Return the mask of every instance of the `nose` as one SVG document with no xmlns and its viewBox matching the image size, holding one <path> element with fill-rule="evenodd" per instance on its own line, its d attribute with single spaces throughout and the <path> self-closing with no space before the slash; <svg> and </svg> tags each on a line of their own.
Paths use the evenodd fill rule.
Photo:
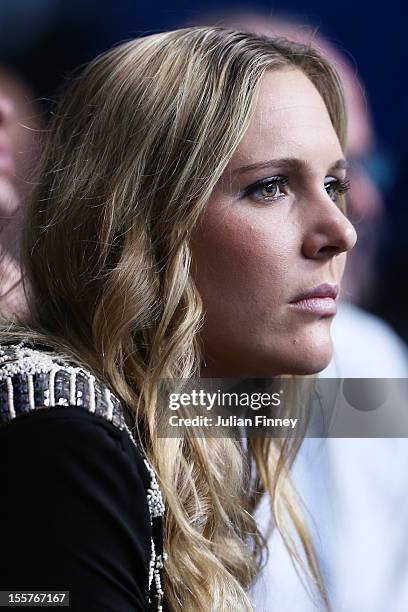
<svg viewBox="0 0 408 612">
<path fill-rule="evenodd" d="M 306 221 L 306 231 L 303 242 L 302 249 L 303 255 L 308 258 L 319 259 L 329 259 L 341 253 L 351 250 L 354 246 L 357 240 L 357 234 L 353 225 L 332 200 L 325 193 L 322 197 L 324 206 L 319 206 L 312 213 L 311 206 L 309 209 L 310 216 Z"/>
<path fill-rule="evenodd" d="M 9 97 L 0 92 L 0 126 L 8 122 L 14 111 L 13 103 Z"/>
</svg>

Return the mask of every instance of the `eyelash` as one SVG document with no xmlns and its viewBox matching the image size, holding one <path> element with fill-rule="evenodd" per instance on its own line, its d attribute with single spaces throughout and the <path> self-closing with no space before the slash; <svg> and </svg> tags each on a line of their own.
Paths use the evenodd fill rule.
<svg viewBox="0 0 408 612">
<path fill-rule="evenodd" d="M 243 197 L 248 197 L 255 194 L 259 190 L 266 186 L 266 187 L 273 184 L 278 186 L 279 189 L 285 187 L 288 183 L 288 179 L 283 176 L 276 176 L 261 180 L 254 183 L 246 188 L 243 193 Z M 279 196 L 269 197 L 260 197 L 265 201 L 275 201 L 281 198 L 284 193 Z"/>
<path fill-rule="evenodd" d="M 246 188 L 243 193 L 243 197 L 248 197 L 255 194 L 258 190 L 271 185 L 276 185 L 280 191 L 288 184 L 288 179 L 284 176 L 275 176 L 254 183 Z M 336 199 L 331 198 L 328 192 L 327 193 L 333 202 L 337 202 L 338 196 L 345 194 L 350 188 L 350 181 L 346 179 L 342 180 L 333 178 L 333 179 L 324 184 L 326 191 L 328 186 L 334 186 L 335 189 Z M 279 194 L 281 195 L 269 197 L 265 196 L 259 196 L 263 201 L 272 202 L 280 199 L 287 194 L 283 193 Z"/>
<path fill-rule="evenodd" d="M 336 196 L 340 196 L 345 194 L 349 191 L 350 187 L 350 180 L 346 179 L 342 180 L 339 179 L 335 179 L 325 184 L 325 188 L 329 185 L 334 185 L 335 187 Z M 336 199 L 332 201 L 337 202 L 337 198 Z"/>
</svg>

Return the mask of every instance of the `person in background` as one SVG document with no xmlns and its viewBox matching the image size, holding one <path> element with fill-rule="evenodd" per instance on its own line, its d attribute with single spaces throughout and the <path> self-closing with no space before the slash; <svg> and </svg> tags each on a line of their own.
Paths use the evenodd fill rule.
<svg viewBox="0 0 408 612">
<path fill-rule="evenodd" d="M 34 168 L 39 146 L 39 135 L 42 122 L 40 109 L 30 89 L 14 74 L 4 67 L 0 67 L 0 314 L 4 316 L 22 316 L 26 308 L 26 301 L 21 282 L 20 259 L 20 235 L 24 208 L 23 204 L 32 186 Z"/>
<path fill-rule="evenodd" d="M 393 149 L 393 159 L 394 163 L 391 167 L 393 181 L 392 187 L 387 194 L 387 204 L 389 212 L 387 223 L 377 258 L 379 270 L 377 289 L 374 298 L 370 304 L 372 312 L 388 321 L 398 332 L 404 340 L 408 343 L 408 288 L 407 283 L 408 257 L 407 241 L 406 237 L 408 224 L 407 198 L 408 126 L 405 118 L 397 128 L 397 135 Z"/>
</svg>

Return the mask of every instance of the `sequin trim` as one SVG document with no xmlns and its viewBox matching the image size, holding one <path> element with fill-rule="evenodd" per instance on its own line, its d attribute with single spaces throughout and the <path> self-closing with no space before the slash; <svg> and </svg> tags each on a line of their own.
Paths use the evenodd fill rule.
<svg viewBox="0 0 408 612">
<path fill-rule="evenodd" d="M 118 428 L 127 432 L 132 442 L 141 454 L 150 478 L 150 485 L 147 491 L 147 499 L 151 527 L 156 518 L 164 516 L 165 508 L 163 497 L 154 470 L 133 437 L 126 423 L 120 402 L 110 390 L 86 369 L 71 365 L 57 355 L 33 348 L 22 342 L 16 345 L 0 345 L 0 424 L 4 424 L 24 414 L 57 406 L 82 406 L 91 413 L 104 418 Z M 162 584 L 162 572 L 167 555 L 164 551 L 158 555 L 153 537 L 151 537 L 151 556 L 149 566 L 149 609 L 162 612 L 164 594 Z"/>
</svg>

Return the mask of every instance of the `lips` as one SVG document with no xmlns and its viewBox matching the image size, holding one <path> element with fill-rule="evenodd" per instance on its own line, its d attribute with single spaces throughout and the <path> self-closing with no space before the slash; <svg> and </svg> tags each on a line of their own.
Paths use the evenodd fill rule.
<svg viewBox="0 0 408 612">
<path fill-rule="evenodd" d="M 304 292 L 295 297 L 290 303 L 290 307 L 296 311 L 321 317 L 334 316 L 337 311 L 336 299 L 339 291 L 338 285 L 322 284 L 312 289 Z"/>
<path fill-rule="evenodd" d="M 301 302 L 299 301 L 306 300 L 316 298 L 330 298 L 336 300 L 339 290 L 338 286 L 325 283 L 318 286 L 308 291 L 303 292 L 294 298 L 291 303 Z"/>
</svg>

